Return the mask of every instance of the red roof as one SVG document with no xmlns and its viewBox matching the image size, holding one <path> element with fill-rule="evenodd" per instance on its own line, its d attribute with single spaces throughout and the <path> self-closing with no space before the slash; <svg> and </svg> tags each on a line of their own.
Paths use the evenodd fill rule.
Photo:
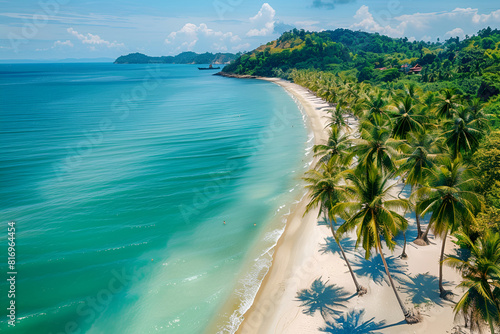
<svg viewBox="0 0 500 334">
<path fill-rule="evenodd" d="M 422 67 L 418 64 L 417 63 L 414 67 L 410 68 L 410 71 L 416 72 L 420 72 L 422 69 Z"/>
</svg>

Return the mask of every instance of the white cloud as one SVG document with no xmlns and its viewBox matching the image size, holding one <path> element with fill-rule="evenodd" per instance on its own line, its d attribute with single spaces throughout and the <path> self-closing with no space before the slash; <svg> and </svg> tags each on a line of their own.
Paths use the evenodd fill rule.
<svg viewBox="0 0 500 334">
<path fill-rule="evenodd" d="M 38 48 L 34 50 L 38 52 L 43 51 L 47 51 L 52 49 L 59 48 L 66 46 L 68 47 L 72 47 L 75 45 L 69 40 L 64 41 L 58 40 L 54 42 L 51 47 L 45 48 Z"/>
<path fill-rule="evenodd" d="M 80 40 L 83 44 L 87 44 L 91 45 L 91 50 L 95 50 L 96 49 L 95 45 L 101 45 L 109 47 L 107 48 L 116 47 L 123 47 L 124 45 L 123 43 L 119 43 L 115 41 L 111 42 L 103 39 L 100 36 L 89 33 L 85 35 L 79 33 L 72 28 L 67 28 L 67 32 L 71 34 Z"/>
<path fill-rule="evenodd" d="M 176 51 L 193 51 L 195 48 L 204 52 L 209 50 L 211 51 L 224 52 L 233 44 L 241 42 L 241 38 L 231 32 L 216 31 L 210 28 L 204 23 L 202 23 L 198 26 L 192 23 L 187 23 L 179 30 L 170 33 L 165 40 L 165 43 L 169 45 L 176 46 Z"/>
<path fill-rule="evenodd" d="M 500 10 L 498 10 L 494 11 L 489 14 L 478 14 L 476 8 L 473 18 L 473 22 L 476 23 L 491 23 L 496 22 L 496 23 L 500 22 Z"/>
<path fill-rule="evenodd" d="M 249 50 L 249 49 L 251 45 L 248 43 L 245 43 L 232 47 L 233 52 L 234 51 L 245 51 Z"/>
<path fill-rule="evenodd" d="M 465 34 L 463 29 L 459 28 L 456 28 L 452 30 L 445 33 L 445 37 L 458 37 L 462 39 L 465 38 Z"/>
<path fill-rule="evenodd" d="M 253 26 L 255 27 L 248 31 L 246 35 L 250 37 L 259 36 L 268 36 L 274 33 L 274 28 L 276 20 L 274 20 L 276 12 L 268 3 L 264 3 L 258 13 L 253 17 L 249 19 Z"/>
<path fill-rule="evenodd" d="M 317 26 L 320 22 L 311 20 L 310 21 L 306 20 L 307 21 L 297 21 L 294 23 L 297 28 L 306 30 L 307 31 L 321 31 L 322 29 Z"/>
<path fill-rule="evenodd" d="M 393 28 L 389 25 L 384 26 L 380 24 L 375 20 L 373 15 L 369 12 L 369 7 L 363 4 L 357 11 L 354 17 L 358 22 L 351 25 L 350 28 L 354 30 L 362 30 L 370 32 L 376 32 L 393 37 L 402 37 L 405 29 L 400 29 L 400 27 Z"/>
<path fill-rule="evenodd" d="M 64 41 L 58 40 L 54 42 L 52 48 L 59 46 L 67 46 L 72 47 L 75 45 L 69 40 Z"/>
<path fill-rule="evenodd" d="M 479 14 L 478 9 L 468 8 L 456 8 L 450 11 L 422 13 L 418 12 L 416 13 L 390 17 L 384 13 L 370 12 L 368 6 L 364 5 L 359 8 L 354 17 L 356 22 L 349 27 L 354 30 L 361 30 L 371 32 L 376 32 L 393 37 L 416 36 L 418 39 L 431 40 L 437 37 L 453 37 L 457 36 L 465 38 L 465 34 L 472 34 L 476 32 L 487 25 L 497 26 L 500 22 L 500 10 L 496 10 L 485 14 Z M 461 31 L 456 30 L 456 26 L 460 26 Z"/>
<path fill-rule="evenodd" d="M 312 21 L 297 21 L 294 23 L 298 26 L 310 26 L 315 25 L 320 23 L 320 21 L 314 21 L 310 20 Z"/>
</svg>

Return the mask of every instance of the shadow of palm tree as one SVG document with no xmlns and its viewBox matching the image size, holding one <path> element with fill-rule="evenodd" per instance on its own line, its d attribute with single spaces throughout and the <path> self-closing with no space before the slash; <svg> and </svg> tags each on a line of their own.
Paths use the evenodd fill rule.
<svg viewBox="0 0 500 334">
<path fill-rule="evenodd" d="M 464 261 L 466 261 L 470 258 L 471 254 L 471 250 L 466 248 L 458 248 L 454 249 L 454 251 L 455 254 L 452 254 L 456 257 Z M 446 255 L 449 256 L 449 254 Z"/>
<path fill-rule="evenodd" d="M 300 306 L 305 308 L 301 311 L 307 315 L 313 316 L 318 311 L 319 311 L 324 320 L 328 314 L 332 317 L 340 315 L 342 312 L 337 310 L 337 308 L 345 308 L 344 304 L 348 299 L 348 293 L 341 287 L 335 286 L 335 284 L 331 285 L 327 285 L 328 281 L 323 282 L 321 277 L 314 281 L 309 289 L 303 289 L 297 292 L 296 300 L 301 302 Z"/>
<path fill-rule="evenodd" d="M 324 219 L 320 219 L 319 221 L 318 219 L 317 225 L 320 226 L 325 226 L 329 227 L 329 222 L 326 222 L 328 221 Z"/>
<path fill-rule="evenodd" d="M 321 219 L 319 219 L 317 223 L 318 226 L 323 226 L 330 227 L 330 222 L 323 218 Z M 333 221 L 332 222 L 335 228 L 341 225 L 346 221 L 339 217 L 337 217 L 336 221 L 337 222 Z"/>
<path fill-rule="evenodd" d="M 333 254 L 341 254 L 340 249 L 335 240 L 333 237 L 328 237 L 324 239 L 325 243 L 324 244 L 320 244 L 321 247 L 319 251 L 323 254 L 329 253 L 330 252 Z M 349 253 L 354 253 L 356 244 L 355 240 L 354 240 L 349 237 L 343 238 L 340 242 L 344 250 L 344 252 Z"/>
<path fill-rule="evenodd" d="M 378 330 L 384 329 L 385 321 L 377 322 L 372 318 L 367 321 L 363 322 L 363 317 L 366 310 L 352 310 L 347 313 L 344 313 L 342 317 L 332 322 L 326 320 L 326 327 L 322 328 L 319 328 L 319 331 L 328 333 L 343 334 L 379 334 Z"/>
<path fill-rule="evenodd" d="M 416 223 L 410 223 L 408 226 L 407 230 L 405 231 L 406 235 L 407 244 L 416 239 L 418 235 L 418 231 Z M 403 232 L 399 232 L 394 238 L 394 240 L 399 246 L 403 246 L 404 240 Z M 405 215 L 406 218 L 411 218 L 412 216 L 414 220 L 415 219 L 415 215 L 416 214 L 413 213 Z"/>
<path fill-rule="evenodd" d="M 363 276 L 368 277 L 374 281 L 377 284 L 381 285 L 383 281 L 387 278 L 384 265 L 381 258 L 379 254 L 375 255 L 377 256 L 373 256 L 369 259 L 367 261 L 364 257 L 357 255 L 354 260 L 351 264 L 355 273 L 359 276 Z M 406 274 L 407 265 L 402 261 L 398 258 L 394 256 L 390 256 L 385 258 L 390 272 L 393 277 Z"/>
<path fill-rule="evenodd" d="M 453 252 L 455 253 L 452 255 L 464 261 L 468 261 L 471 255 L 471 249 L 467 248 L 467 245 L 460 240 L 460 238 L 458 238 L 452 242 L 459 247 L 454 248 Z M 448 253 L 447 256 L 449 256 Z"/>
<path fill-rule="evenodd" d="M 438 286 L 438 277 L 431 275 L 428 272 L 423 274 L 418 274 L 413 277 L 397 278 L 400 283 L 400 289 L 405 293 L 410 294 L 410 299 L 413 304 L 432 303 L 440 306 L 444 305 L 442 297 L 440 298 Z M 443 282 L 444 287 L 452 285 L 448 282 Z"/>
</svg>

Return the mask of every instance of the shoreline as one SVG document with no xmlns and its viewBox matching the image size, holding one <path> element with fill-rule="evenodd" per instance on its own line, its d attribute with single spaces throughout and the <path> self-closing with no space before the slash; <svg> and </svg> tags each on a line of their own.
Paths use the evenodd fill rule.
<svg viewBox="0 0 500 334">
<path fill-rule="evenodd" d="M 405 261 L 398 258 L 402 248 L 398 245 L 393 252 L 383 249 L 387 260 L 393 264 L 391 271 L 400 295 L 406 305 L 416 309 L 422 316 L 422 322 L 414 325 L 407 325 L 383 269 L 372 260 L 364 260 L 364 252 L 361 248 L 347 253 L 347 257 L 354 267 L 359 282 L 368 289 L 368 294 L 362 297 L 357 297 L 355 288 L 344 261 L 338 253 L 325 251 L 326 242 L 331 235 L 329 229 L 318 224 L 318 207 L 302 217 L 309 199 L 305 195 L 287 219 L 285 228 L 275 247 L 271 265 L 260 286 L 251 306 L 243 315 L 243 320 L 235 333 L 242 334 L 293 334 L 316 333 L 320 327 L 326 326 L 323 318 L 317 313 L 312 316 L 306 315 L 296 298 L 298 290 L 309 288 L 315 279 L 319 278 L 341 288 L 351 296 L 345 303 L 344 314 L 354 311 L 364 314 L 357 320 L 359 324 L 366 322 L 375 326 L 372 330 L 386 334 L 421 333 L 453 333 L 458 330 L 463 330 L 463 320 L 455 319 L 452 302 L 441 300 L 438 295 L 437 280 L 441 240 L 429 234 L 430 245 L 423 247 L 412 244 L 413 236 L 410 227 L 415 226 L 415 218 L 408 213 L 409 229 L 407 233 L 408 242 L 406 250 L 408 257 Z M 314 135 L 314 145 L 328 138 L 324 108 L 330 107 L 327 103 L 302 86 L 280 79 L 256 77 L 258 79 L 274 83 L 286 90 L 303 109 L 308 117 L 308 124 Z M 451 268 L 444 266 L 442 274 L 447 288 L 457 295 L 461 295 L 461 291 L 456 287 L 461 278 L 459 274 Z M 451 242 L 452 237 L 448 236 L 445 254 L 454 253 L 457 246 Z M 400 192 L 402 186 L 397 186 L 392 189 L 393 197 Z M 345 239 L 356 240 L 356 235 L 352 231 Z M 350 119 L 351 124 L 356 120 Z M 424 226 L 427 222 L 422 219 Z"/>
<path fill-rule="evenodd" d="M 316 225 L 319 208 L 312 210 L 303 217 L 308 200 L 307 196 L 303 196 L 287 220 L 285 228 L 275 247 L 271 265 L 261 284 L 250 308 L 243 314 L 244 319 L 235 333 L 267 333 L 270 329 L 268 324 L 273 317 L 272 311 L 281 304 L 285 290 L 283 284 L 286 280 L 293 276 L 297 266 L 296 259 L 300 256 L 301 250 L 295 246 L 298 244 L 307 245 L 309 240 L 314 240 L 310 235 L 315 233 L 314 225 Z M 327 113 L 323 110 L 330 107 L 328 103 L 320 99 L 303 87 L 282 79 L 254 77 L 256 79 L 267 81 L 281 86 L 305 112 L 308 118 L 307 125 L 313 133 L 315 146 L 328 139 L 328 134 L 325 130 Z M 300 264 L 303 270 L 307 270 L 310 263 L 320 260 L 308 258 Z M 313 158 L 313 165 L 318 160 Z M 252 78 L 246 76 L 243 78 Z"/>
<path fill-rule="evenodd" d="M 259 295 L 269 276 L 271 269 L 276 262 L 275 258 L 277 249 L 281 248 L 283 237 L 286 233 L 292 220 L 301 219 L 308 201 L 303 185 L 301 185 L 299 194 L 286 205 L 290 205 L 290 210 L 285 215 L 283 229 L 273 246 L 265 253 L 269 253 L 269 265 L 266 270 L 260 276 L 259 282 L 252 291 L 252 297 L 248 300 L 233 297 L 229 297 L 223 306 L 219 309 L 220 315 L 216 317 L 212 321 L 202 333 L 238 333 L 238 329 L 245 320 L 247 314 L 252 310 Z M 216 75 L 232 78 L 243 79 L 257 79 L 267 81 L 278 85 L 291 97 L 297 108 L 304 118 L 304 125 L 307 129 L 309 136 L 307 142 L 311 144 L 311 147 L 327 139 L 329 135 L 324 130 L 327 123 L 326 118 L 322 118 L 328 114 L 319 109 L 331 108 L 327 102 L 323 103 L 314 95 L 304 88 L 293 83 L 280 79 L 259 77 L 224 75 L 217 73 Z M 315 223 L 318 210 L 313 210 L 310 220 L 312 225 Z M 311 151 L 311 155 L 307 163 L 310 164 L 317 163 Z M 249 256 L 246 265 L 253 266 L 254 257 Z M 239 294 L 241 287 L 238 282 L 233 293 Z M 309 94 L 309 98 L 316 101 L 304 101 L 304 94 Z M 260 250 L 255 250 L 255 254 L 260 253 Z M 291 91 L 293 89 L 302 91 L 301 92 Z M 240 318 L 238 322 L 234 323 L 234 320 Z M 317 110 L 314 110 L 313 105 L 317 106 Z"/>
</svg>

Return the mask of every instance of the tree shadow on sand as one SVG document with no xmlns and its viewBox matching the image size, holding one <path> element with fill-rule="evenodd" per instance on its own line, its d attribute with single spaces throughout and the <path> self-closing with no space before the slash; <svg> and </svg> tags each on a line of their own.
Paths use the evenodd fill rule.
<svg viewBox="0 0 500 334">
<path fill-rule="evenodd" d="M 428 272 L 423 274 L 418 274 L 413 277 L 410 276 L 402 278 L 397 278 L 400 284 L 400 290 L 409 295 L 412 303 L 414 304 L 433 303 L 440 306 L 444 305 L 443 299 L 440 297 L 438 285 L 438 277 L 431 275 Z M 443 282 L 444 287 L 451 286 L 451 283 L 447 282 Z"/>
<path fill-rule="evenodd" d="M 408 226 L 407 230 L 405 231 L 407 243 L 407 245 L 417 238 L 418 234 L 418 231 L 416 223 L 409 223 Z M 402 247 L 404 243 L 404 237 L 403 232 L 399 232 L 394 238 L 394 242 L 395 240 L 397 244 Z M 404 217 L 408 218 L 411 216 L 410 215 L 414 218 L 415 217 L 414 213 L 408 214 Z"/>
<path fill-rule="evenodd" d="M 464 242 L 459 235 L 456 235 L 457 239 L 451 242 L 458 246 L 453 249 L 453 254 L 452 255 L 464 261 L 468 261 L 471 255 L 471 251 Z M 447 256 L 449 256 L 448 253 Z"/>
<path fill-rule="evenodd" d="M 351 262 L 354 272 L 359 276 L 369 277 L 371 279 L 377 284 L 381 285 L 387 278 L 384 265 L 381 258 L 379 254 L 376 255 L 367 260 L 363 257 L 358 255 L 355 257 L 354 261 Z M 386 261 L 389 268 L 390 274 L 394 277 L 398 275 L 405 275 L 407 266 L 405 263 L 398 258 L 394 256 L 386 257 Z"/>
<path fill-rule="evenodd" d="M 380 334 L 379 330 L 385 328 L 385 321 L 375 322 L 373 318 L 363 322 L 363 317 L 366 310 L 351 310 L 345 314 L 334 321 L 326 321 L 326 327 L 320 328 L 319 327 L 319 331 L 328 333 L 343 334 Z"/>
<path fill-rule="evenodd" d="M 464 261 L 466 261 L 470 258 L 471 254 L 471 250 L 470 249 L 462 248 L 457 248 L 453 250 L 454 254 L 452 255 Z M 446 256 L 448 257 L 449 255 L 447 254 Z"/>
<path fill-rule="evenodd" d="M 321 219 L 319 219 L 317 223 L 318 226 L 325 226 L 329 228 L 330 228 L 330 222 L 323 218 Z M 335 220 L 338 222 L 332 221 L 332 224 L 335 226 L 333 227 L 337 227 L 341 225 L 346 221 L 342 220 L 344 219 L 338 218 Z"/>
<path fill-rule="evenodd" d="M 337 309 L 346 307 L 343 305 L 349 298 L 346 296 L 350 295 L 343 288 L 335 285 L 327 285 L 328 281 L 323 282 L 321 277 L 313 282 L 310 288 L 299 290 L 295 299 L 301 302 L 300 306 L 305 308 L 301 311 L 307 315 L 313 316 L 318 310 L 324 320 L 328 315 L 332 317 L 338 316 L 343 313 Z"/>
<path fill-rule="evenodd" d="M 323 254 L 329 253 L 342 255 L 340 249 L 338 245 L 333 237 L 328 237 L 324 239 L 325 243 L 324 244 L 320 244 L 320 249 L 319 251 Z M 356 241 L 350 238 L 351 237 L 347 237 L 341 240 L 340 241 L 345 253 L 354 253 L 356 244 Z"/>
<path fill-rule="evenodd" d="M 329 222 L 325 219 L 319 219 L 317 223 L 318 226 L 323 226 L 330 227 Z M 335 226 L 336 226 L 335 222 L 334 225 Z"/>
</svg>

